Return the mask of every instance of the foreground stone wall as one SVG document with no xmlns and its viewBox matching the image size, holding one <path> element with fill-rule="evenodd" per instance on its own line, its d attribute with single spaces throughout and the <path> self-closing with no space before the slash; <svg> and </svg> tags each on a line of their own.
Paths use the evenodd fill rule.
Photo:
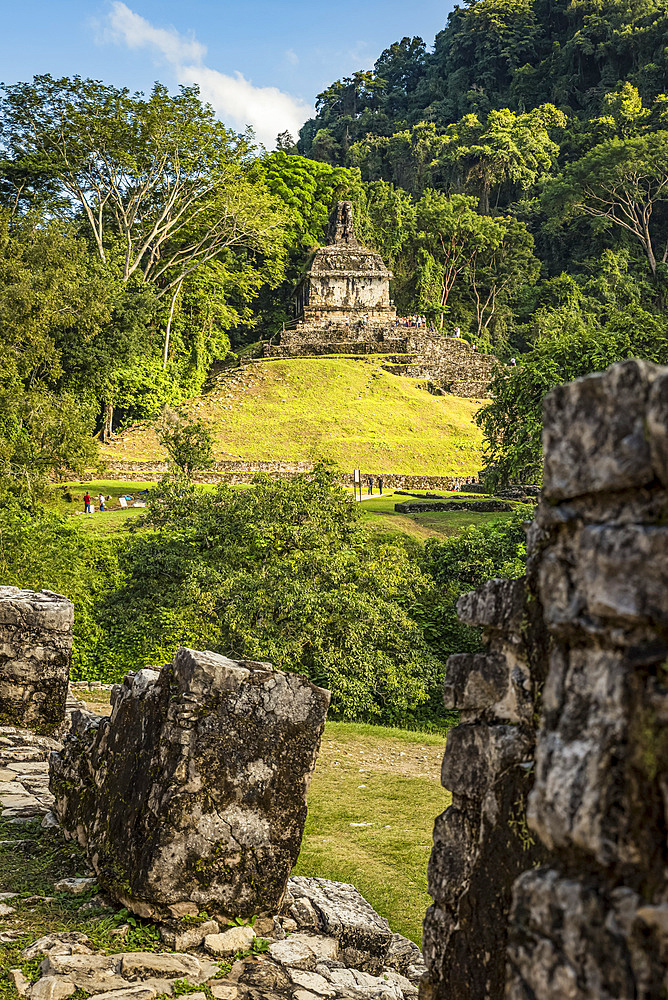
<svg viewBox="0 0 668 1000">
<path fill-rule="evenodd" d="M 540 862 L 545 855 L 526 827 L 526 799 L 532 785 L 536 726 L 533 707 L 545 673 L 545 634 L 534 595 L 527 592 L 525 581 L 492 580 L 479 591 L 460 598 L 457 608 L 460 619 L 469 625 L 483 627 L 487 648 L 485 654 L 462 654 L 449 658 L 443 699 L 447 708 L 461 710 L 461 724 L 449 732 L 442 770 L 442 784 L 452 792 L 453 804 L 436 820 L 428 888 L 434 902 L 424 920 L 423 952 L 430 973 L 422 986 L 422 1000 L 485 1000 L 503 995 L 509 912 L 513 880 L 528 867 Z"/>
<path fill-rule="evenodd" d="M 0 587 L 0 725 L 29 727 L 43 734 L 53 733 L 64 723 L 72 647 L 73 605 L 65 597 L 48 591 L 34 592 L 12 587 Z"/>
<path fill-rule="evenodd" d="M 532 545 L 540 554 L 538 588 L 552 645 L 536 757 L 536 783 L 529 801 L 528 823 L 551 853 L 549 866 L 527 872 L 516 881 L 511 926 L 509 998 L 631 997 L 643 1000 L 665 996 L 668 990 L 668 673 L 668 370 L 633 360 L 556 390 L 545 401 L 544 500 L 538 508 Z"/>
<path fill-rule="evenodd" d="M 489 644 L 487 657 L 451 657 L 447 670 L 445 704 L 463 709 L 462 725 L 450 734 L 443 767 L 444 785 L 453 789 L 454 805 L 436 823 L 429 886 L 435 901 L 425 920 L 425 957 L 430 971 L 421 996 L 519 1000 L 646 1000 L 668 996 L 668 548 L 668 369 L 635 360 L 556 389 L 546 398 L 544 410 L 544 485 L 542 499 L 528 533 L 527 581 L 493 582 L 458 603 L 461 619 L 485 628 Z M 528 849 L 523 859 L 508 827 L 517 832 Z"/>
<path fill-rule="evenodd" d="M 215 654 L 181 648 L 172 663 L 158 671 L 144 668 L 112 692 L 112 717 L 76 720 L 62 752 L 51 757 L 51 789 L 56 799 L 54 810 L 66 835 L 83 844 L 100 883 L 113 897 L 141 916 L 167 919 L 206 912 L 228 918 L 245 917 L 277 911 L 299 852 L 306 814 L 306 792 L 315 764 L 330 695 L 301 676 L 272 670 L 271 664 L 230 660 Z"/>
</svg>

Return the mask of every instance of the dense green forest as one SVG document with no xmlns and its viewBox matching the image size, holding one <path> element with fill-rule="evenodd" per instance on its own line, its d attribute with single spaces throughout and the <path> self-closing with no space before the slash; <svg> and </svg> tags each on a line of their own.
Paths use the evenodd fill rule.
<svg viewBox="0 0 668 1000">
<path fill-rule="evenodd" d="M 317 97 L 317 116 L 305 124 L 297 141 L 283 133 L 270 154 L 224 126 L 190 87 L 173 96 L 159 83 L 148 97 L 90 80 L 41 78 L 3 86 L 0 102 L 0 462 L 30 492 L 51 472 L 91 462 L 93 432 L 104 438 L 136 419 L 149 418 L 201 390 L 212 365 L 274 333 L 291 314 L 291 291 L 310 250 L 322 242 L 330 203 L 343 195 L 354 200 L 359 238 L 381 252 L 395 273 L 393 292 L 400 313 L 424 312 L 446 333 L 456 325 L 482 349 L 522 363 L 497 383 L 494 403 L 481 417 L 495 479 L 539 476 L 539 402 L 548 387 L 629 353 L 668 361 L 665 314 L 668 273 L 668 79 L 667 0 L 475 0 L 455 9 L 431 48 L 421 38 L 405 38 L 385 49 L 372 69 L 337 81 Z"/>
<path fill-rule="evenodd" d="M 81 676 L 115 677 L 144 658 L 165 659 L 178 641 L 193 641 L 236 655 L 263 656 L 333 686 L 335 711 L 344 716 L 397 722 L 438 717 L 438 681 L 447 653 L 476 646 L 477 637 L 455 623 L 455 596 L 492 575 L 521 573 L 522 539 L 519 524 L 415 548 L 407 542 L 369 537 L 325 472 L 280 487 L 261 482 L 245 495 L 222 490 L 195 501 L 183 482 L 151 508 L 142 529 L 124 540 L 91 540 L 41 506 L 50 482 L 96 466 L 98 444 L 139 419 L 153 420 L 202 390 L 212 369 L 274 334 L 291 315 L 291 292 L 310 251 L 322 243 L 331 203 L 342 196 L 354 202 L 358 238 L 379 250 L 395 274 L 392 292 L 400 314 L 424 313 L 445 335 L 458 325 L 467 339 L 500 358 L 491 401 L 480 411 L 490 482 L 539 481 L 541 402 L 549 388 L 632 355 L 668 364 L 668 0 L 469 0 L 455 9 L 431 46 L 415 36 L 389 45 L 372 68 L 333 83 L 316 100 L 317 115 L 295 137 L 282 133 L 271 153 L 219 122 L 193 86 L 172 94 L 159 83 L 148 96 L 92 80 L 44 76 L 0 87 L 0 564 L 4 582 L 57 589 L 77 600 L 76 669 Z"/>
</svg>

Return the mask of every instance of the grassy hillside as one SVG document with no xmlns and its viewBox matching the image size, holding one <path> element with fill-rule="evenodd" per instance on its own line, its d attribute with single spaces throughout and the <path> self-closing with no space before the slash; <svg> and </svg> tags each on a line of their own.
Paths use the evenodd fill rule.
<svg viewBox="0 0 668 1000">
<path fill-rule="evenodd" d="M 216 459 L 309 460 L 328 458 L 345 470 L 357 467 L 370 471 L 441 475 L 477 473 L 481 466 L 481 433 L 472 420 L 480 403 L 452 396 L 435 396 L 426 391 L 424 382 L 393 375 L 381 369 L 382 357 L 365 358 L 328 358 L 262 361 L 218 375 L 211 391 L 185 405 L 188 411 L 207 420 L 215 436 Z M 149 423 L 130 428 L 102 450 L 105 459 L 154 460 L 166 457 Z"/>
</svg>

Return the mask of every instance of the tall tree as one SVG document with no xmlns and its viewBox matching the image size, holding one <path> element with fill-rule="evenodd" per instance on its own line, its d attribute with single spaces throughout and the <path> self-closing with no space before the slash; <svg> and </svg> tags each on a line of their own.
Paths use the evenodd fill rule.
<svg viewBox="0 0 668 1000">
<path fill-rule="evenodd" d="M 543 204 L 554 213 L 559 208 L 566 218 L 581 214 L 602 220 L 603 225 L 628 233 L 642 247 L 653 275 L 657 273 L 657 261 L 668 262 L 668 227 L 665 215 L 665 207 L 668 200 L 668 132 L 662 131 L 626 139 L 614 139 L 601 143 L 574 163 L 567 166 L 561 175 L 547 186 Z"/>
<path fill-rule="evenodd" d="M 230 246 L 258 247 L 278 229 L 281 223 L 258 188 L 248 184 L 245 175 L 253 153 L 250 136 L 237 136 L 216 120 L 212 107 L 202 104 L 197 87 L 182 87 L 178 96 L 170 96 L 166 88 L 156 83 L 150 97 L 78 77 L 58 79 L 44 74 L 31 82 L 4 86 L 0 109 L 7 160 L 40 165 L 64 194 L 59 210 L 83 214 L 101 260 L 106 261 L 109 255 L 120 255 L 125 281 L 138 271 L 158 288 L 158 296 L 170 295 L 185 277 Z"/>
</svg>

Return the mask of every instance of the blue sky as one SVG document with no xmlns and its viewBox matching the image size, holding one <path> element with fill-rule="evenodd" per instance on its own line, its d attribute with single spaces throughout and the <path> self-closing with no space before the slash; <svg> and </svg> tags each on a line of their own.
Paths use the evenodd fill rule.
<svg viewBox="0 0 668 1000">
<path fill-rule="evenodd" d="M 287 128 L 294 133 L 311 112 L 315 96 L 332 81 L 357 69 L 370 68 L 384 47 L 406 35 L 421 35 L 430 46 L 436 33 L 444 27 L 453 0 L 426 0 L 411 4 L 403 0 L 331 0 L 222 0 L 205 2 L 177 0 L 92 0 L 15 0 L 4 9 L 0 37 L 0 78 L 8 83 L 29 79 L 36 73 L 85 76 L 146 91 L 157 78 L 174 90 L 180 83 L 198 83 L 223 120 L 236 129 L 252 123 L 259 138 L 271 147 L 278 132 Z"/>
</svg>

